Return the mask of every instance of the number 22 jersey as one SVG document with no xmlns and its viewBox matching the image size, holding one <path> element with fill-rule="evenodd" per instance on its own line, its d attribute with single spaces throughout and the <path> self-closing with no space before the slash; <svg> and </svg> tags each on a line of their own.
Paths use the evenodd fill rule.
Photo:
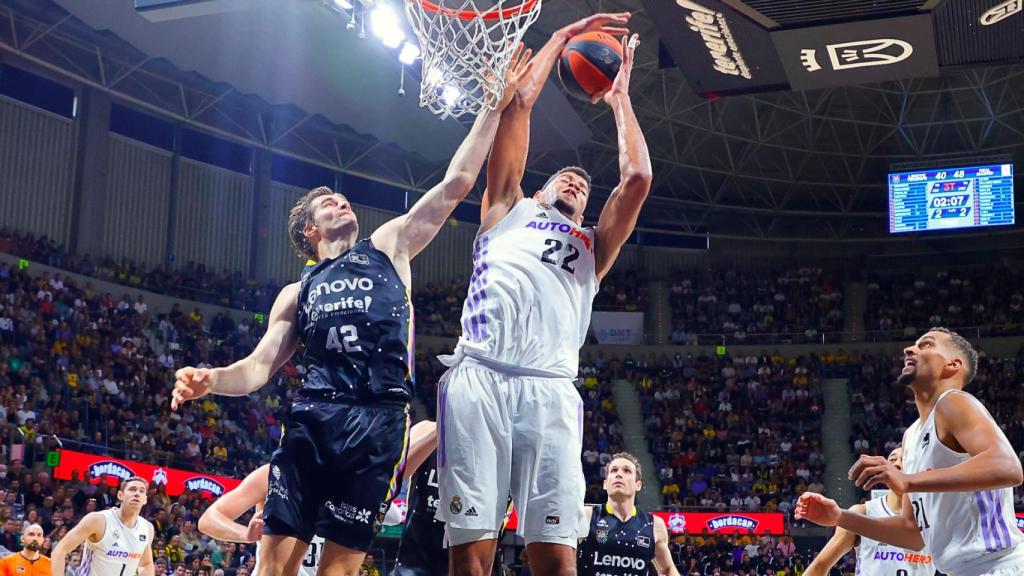
<svg viewBox="0 0 1024 576">
<path fill-rule="evenodd" d="M 590 323 L 592 304 L 598 288 L 595 272 L 595 229 L 578 227 L 553 207 L 531 198 L 525 198 L 517 203 L 497 225 L 477 237 L 473 247 L 473 271 L 461 321 L 463 332 L 459 345 L 467 355 L 493 367 L 509 366 L 518 370 L 527 369 L 540 375 L 570 378 L 577 377 L 580 347 L 584 344 Z"/>
</svg>

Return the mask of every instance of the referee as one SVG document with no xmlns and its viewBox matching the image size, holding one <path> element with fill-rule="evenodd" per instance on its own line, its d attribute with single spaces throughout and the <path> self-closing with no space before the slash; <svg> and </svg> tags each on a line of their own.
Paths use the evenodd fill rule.
<svg viewBox="0 0 1024 576">
<path fill-rule="evenodd" d="M 50 558 L 39 553 L 43 546 L 44 536 L 42 527 L 38 524 L 32 524 L 25 528 L 21 536 L 22 550 L 0 559 L 0 576 L 51 576 L 51 563 Z"/>
</svg>

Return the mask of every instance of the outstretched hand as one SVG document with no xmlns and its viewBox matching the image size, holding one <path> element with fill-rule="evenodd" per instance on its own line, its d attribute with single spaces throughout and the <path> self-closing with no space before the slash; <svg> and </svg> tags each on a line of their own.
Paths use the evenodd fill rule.
<svg viewBox="0 0 1024 576">
<path fill-rule="evenodd" d="M 521 81 L 531 73 L 534 61 L 532 59 L 533 54 L 532 49 L 524 49 L 524 43 L 519 43 L 506 71 L 504 79 L 505 85 L 501 100 L 498 107 L 498 112 L 506 108 L 516 94 L 518 88 Z"/>
<path fill-rule="evenodd" d="M 612 105 L 617 97 L 628 96 L 632 68 L 634 63 L 634 55 L 636 47 L 640 44 L 638 34 L 633 34 L 621 38 L 623 58 L 618 72 L 614 80 L 610 89 L 602 93 L 596 94 L 593 98 L 592 103 L 596 103 L 600 100 L 604 100 L 607 104 Z"/>
<path fill-rule="evenodd" d="M 836 501 L 813 492 L 805 492 L 798 500 L 794 512 L 794 519 L 805 519 L 822 526 L 836 526 L 840 520 L 841 510 Z"/>
<path fill-rule="evenodd" d="M 190 367 L 185 367 L 175 372 L 176 382 L 172 393 L 171 408 L 175 411 L 187 401 L 200 398 L 210 393 L 215 383 L 214 371 L 210 369 Z"/>
<path fill-rule="evenodd" d="M 626 35 L 630 31 L 625 27 L 631 17 L 631 12 L 622 12 L 620 13 L 601 13 L 595 14 L 577 21 L 562 28 L 555 34 L 562 34 L 567 39 L 582 33 L 598 31 L 613 35 Z"/>
</svg>

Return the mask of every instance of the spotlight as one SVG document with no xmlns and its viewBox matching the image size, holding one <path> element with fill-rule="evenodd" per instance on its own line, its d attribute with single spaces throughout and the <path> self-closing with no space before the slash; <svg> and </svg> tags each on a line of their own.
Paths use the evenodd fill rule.
<svg viewBox="0 0 1024 576">
<path fill-rule="evenodd" d="M 399 55 L 399 59 L 403 64 L 410 65 L 419 57 L 421 52 L 417 45 L 407 41 L 402 48 Z"/>
<path fill-rule="evenodd" d="M 371 12 L 371 30 L 383 41 L 384 45 L 390 48 L 396 48 L 406 36 L 402 29 L 398 18 L 390 6 L 386 4 L 381 4 Z"/>
<path fill-rule="evenodd" d="M 445 85 L 442 89 L 442 94 L 441 98 L 443 103 L 448 107 L 452 107 L 461 99 L 462 95 L 461 91 L 457 87 L 450 85 Z"/>
</svg>

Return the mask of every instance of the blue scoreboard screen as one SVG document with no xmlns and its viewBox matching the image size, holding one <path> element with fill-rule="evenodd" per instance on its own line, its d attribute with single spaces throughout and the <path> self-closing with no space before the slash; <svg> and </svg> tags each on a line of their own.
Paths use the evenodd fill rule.
<svg viewBox="0 0 1024 576">
<path fill-rule="evenodd" d="M 897 233 L 968 228 L 1014 224 L 1013 164 L 996 164 L 991 165 L 955 168 L 932 169 L 910 172 L 890 173 L 888 181 L 889 189 L 889 233 Z"/>
</svg>

